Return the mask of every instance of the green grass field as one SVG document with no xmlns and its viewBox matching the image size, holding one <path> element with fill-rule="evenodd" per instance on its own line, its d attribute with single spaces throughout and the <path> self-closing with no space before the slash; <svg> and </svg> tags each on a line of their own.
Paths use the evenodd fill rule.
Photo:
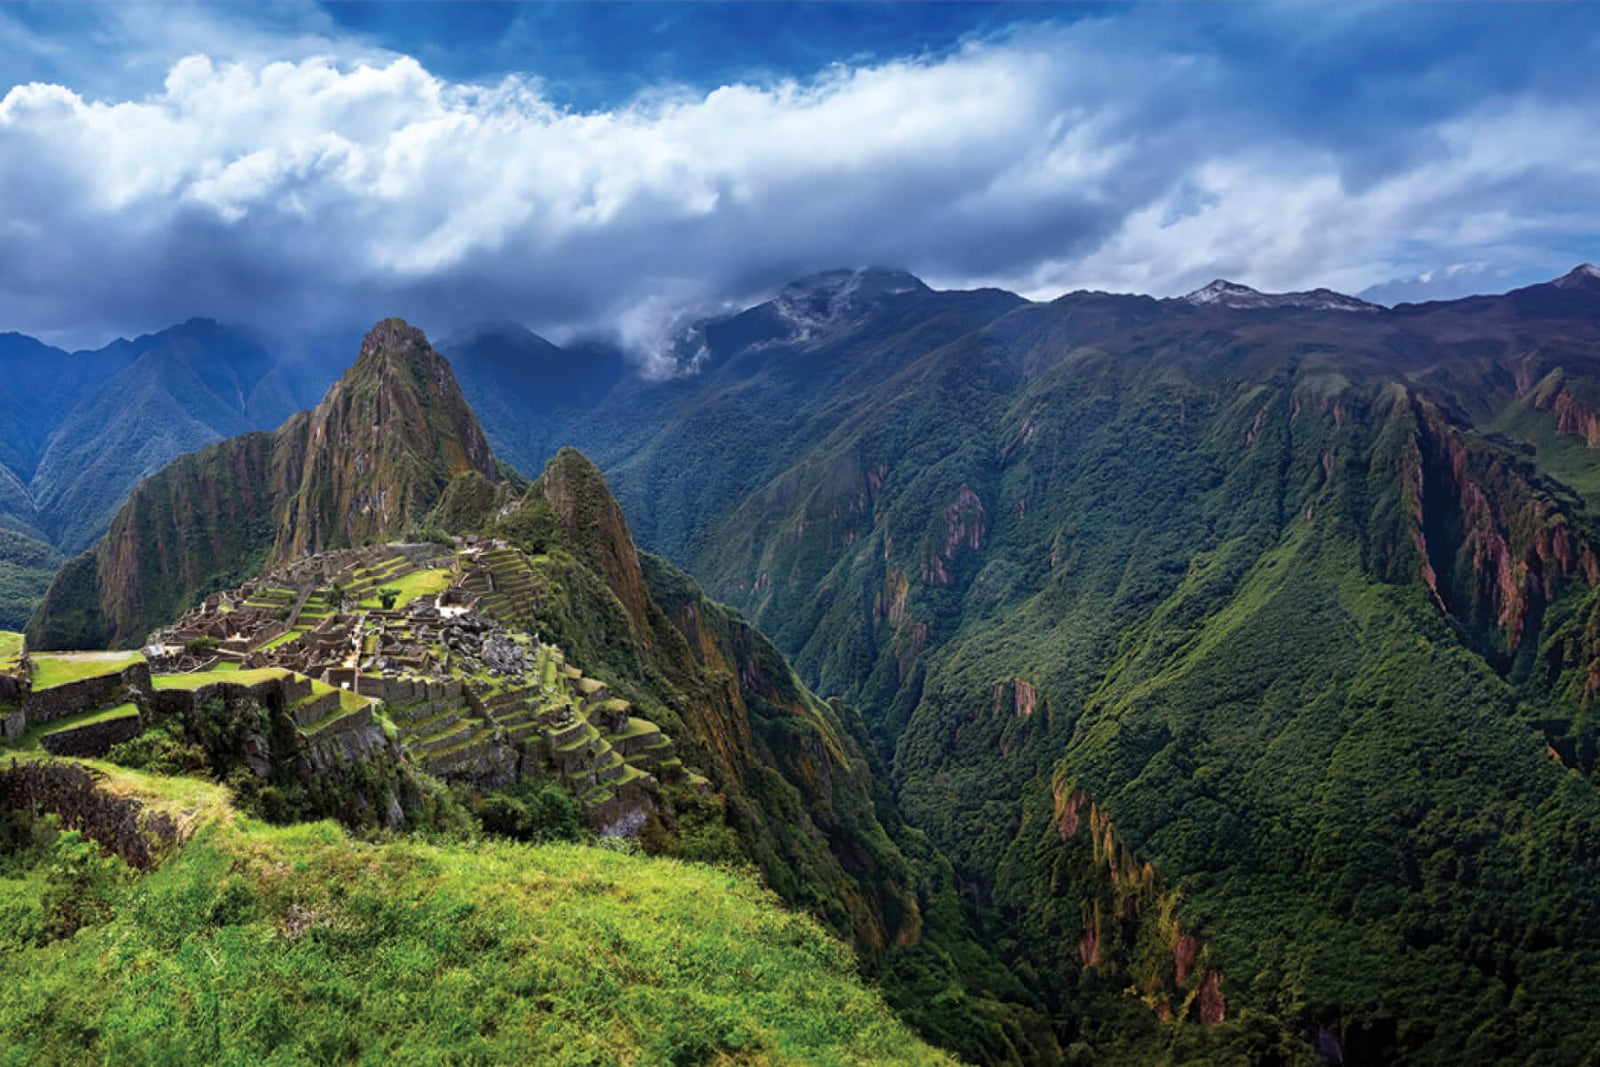
<svg viewBox="0 0 1600 1067">
<path fill-rule="evenodd" d="M 267 651 L 278 647 L 302 635 L 303 630 L 293 629 L 284 632 L 268 641 L 259 647 L 259 651 Z"/>
<path fill-rule="evenodd" d="M 15 666 L 23 651 L 23 634 L 6 631 L 0 631 L 0 670 L 8 669 Z"/>
<path fill-rule="evenodd" d="M 419 597 L 437 595 L 448 587 L 452 578 L 452 572 L 447 569 L 424 569 L 392 581 L 387 581 L 359 602 L 362 607 L 371 608 L 382 607 L 378 592 L 383 588 L 394 588 L 400 591 L 395 603 L 395 607 L 403 607 Z"/>
<path fill-rule="evenodd" d="M 68 683 L 120 672 L 127 667 L 142 661 L 142 656 L 137 652 L 122 653 L 104 652 L 82 652 L 78 653 L 39 653 L 31 657 L 33 668 L 32 683 L 35 690 L 45 690 Z"/>
</svg>

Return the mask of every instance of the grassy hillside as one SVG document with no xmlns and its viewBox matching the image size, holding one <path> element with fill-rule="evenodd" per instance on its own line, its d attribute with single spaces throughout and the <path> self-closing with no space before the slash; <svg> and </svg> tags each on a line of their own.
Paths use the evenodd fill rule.
<svg viewBox="0 0 1600 1067">
<path fill-rule="evenodd" d="M 233 814 L 215 786 L 118 772 L 112 786 L 174 812 L 204 812 L 204 825 L 153 873 L 138 875 L 78 836 L 7 814 L 0 856 L 0 978 L 0 1062 L 20 1064 L 145 1063 L 551 1063 L 939 1064 L 951 1061 L 916 1040 L 856 978 L 850 952 L 806 918 L 787 913 L 746 874 L 582 846 L 354 841 L 331 822 L 273 828 Z"/>
</svg>

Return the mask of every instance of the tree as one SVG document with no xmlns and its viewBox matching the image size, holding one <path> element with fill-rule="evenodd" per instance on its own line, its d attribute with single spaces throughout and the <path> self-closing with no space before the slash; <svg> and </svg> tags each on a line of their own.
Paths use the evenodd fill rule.
<svg viewBox="0 0 1600 1067">
<path fill-rule="evenodd" d="M 399 587 L 385 587 L 379 590 L 379 597 L 381 605 L 384 610 L 391 610 L 395 605 L 400 595 L 401 591 Z"/>
</svg>

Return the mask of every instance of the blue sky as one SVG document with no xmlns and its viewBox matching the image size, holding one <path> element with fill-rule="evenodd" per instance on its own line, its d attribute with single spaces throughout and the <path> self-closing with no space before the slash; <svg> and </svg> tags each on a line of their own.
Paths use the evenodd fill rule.
<svg viewBox="0 0 1600 1067">
<path fill-rule="evenodd" d="M 1040 299 L 1079 287 L 1176 295 L 1220 275 L 1270 290 L 1326 285 L 1388 301 L 1445 297 L 1544 280 L 1600 253 L 1600 7 L 1585 5 L 1154 4 L 284 4 L 0 6 L 0 326 L 83 344 L 201 314 L 288 330 L 349 326 L 398 312 L 439 331 L 482 319 L 514 319 L 555 335 L 600 327 L 644 349 L 684 310 L 747 300 L 799 273 L 865 263 L 905 267 L 942 286 L 1001 285 Z"/>
</svg>

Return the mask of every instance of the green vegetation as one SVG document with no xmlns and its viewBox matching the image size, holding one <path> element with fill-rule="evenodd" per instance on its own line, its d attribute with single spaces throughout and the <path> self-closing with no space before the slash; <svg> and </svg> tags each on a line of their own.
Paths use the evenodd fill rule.
<svg viewBox="0 0 1600 1067">
<path fill-rule="evenodd" d="M 419 597 L 436 595 L 444 591 L 450 584 L 452 577 L 450 569 L 421 569 L 403 577 L 386 583 L 384 587 L 361 601 L 362 607 L 404 607 Z M 391 603 L 383 603 L 384 596 L 392 591 L 393 597 Z"/>
<path fill-rule="evenodd" d="M 15 632 L 0 631 L 0 670 L 13 669 L 17 666 L 24 649 L 23 635 Z"/>
<path fill-rule="evenodd" d="M 304 631 L 297 629 L 291 629 L 273 638 L 259 647 L 264 651 L 270 650 L 287 643 L 292 640 L 302 635 Z"/>
<path fill-rule="evenodd" d="M 122 703 L 109 708 L 92 710 L 32 725 L 19 737 L 9 742 L 0 740 L 0 751 L 10 756 L 44 755 L 40 740 L 46 735 L 100 722 L 139 714 L 137 707 L 130 703 Z"/>
<path fill-rule="evenodd" d="M 169 674 L 155 675 L 152 680 L 156 689 L 195 689 L 225 681 L 229 684 L 250 686 L 261 682 L 283 677 L 291 673 L 283 668 L 269 667 L 249 670 L 238 670 L 225 679 L 219 679 L 211 672 L 200 672 L 184 674 Z"/>
<path fill-rule="evenodd" d="M 554 1064 L 697 1063 L 736 1059 L 740 1063 L 935 1064 L 949 1061 L 915 1040 L 857 980 L 850 953 L 805 918 L 784 913 L 747 875 L 577 845 L 358 843 L 327 822 L 274 829 L 246 820 L 224 819 L 208 826 L 153 874 L 137 877 L 81 839 L 38 824 L 8 834 L 0 861 L 0 959 L 0 1045 L 16 1063 L 323 1062 L 531 1062 Z"/>
<path fill-rule="evenodd" d="M 92 652 L 64 653 L 35 653 L 30 656 L 33 667 L 32 683 L 35 690 L 45 690 L 71 682 L 118 673 L 130 666 L 144 661 L 138 652 L 124 653 Z"/>
<path fill-rule="evenodd" d="M 62 554 L 46 542 L 0 526 L 0 629 L 21 628 L 26 625 L 36 606 L 43 597 L 55 572 L 63 560 Z"/>
</svg>

